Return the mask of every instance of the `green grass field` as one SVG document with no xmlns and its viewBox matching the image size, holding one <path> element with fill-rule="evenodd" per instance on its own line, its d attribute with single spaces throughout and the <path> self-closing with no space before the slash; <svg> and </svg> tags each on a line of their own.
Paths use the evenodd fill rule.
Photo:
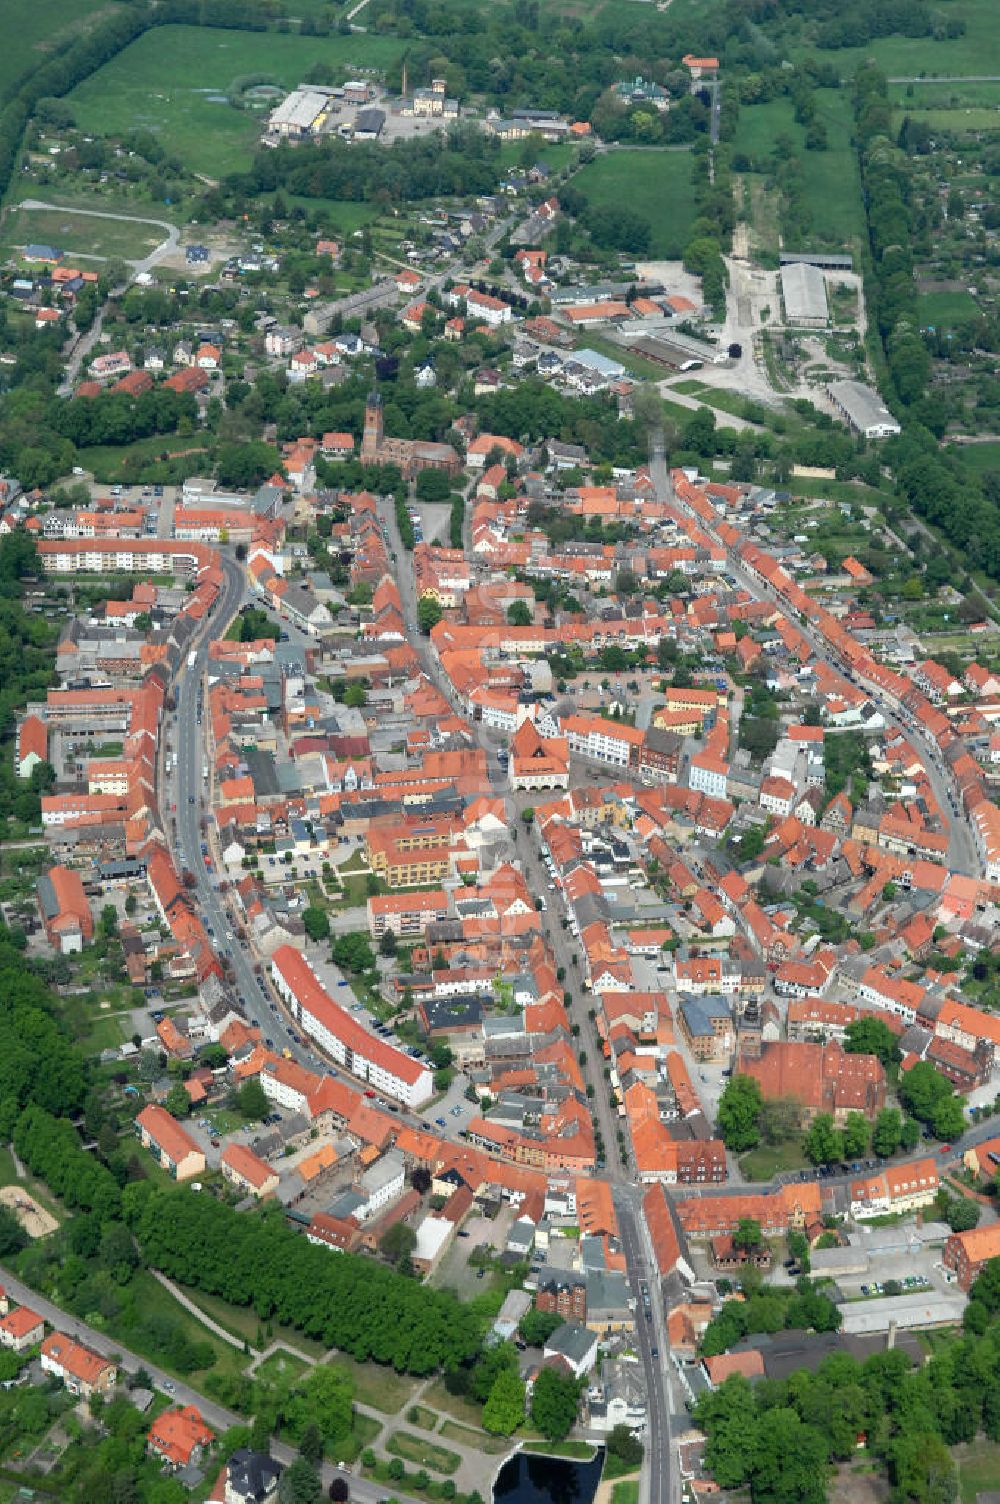
<svg viewBox="0 0 1000 1504">
<path fill-rule="evenodd" d="M 309 1366 L 291 1353 L 276 1351 L 255 1369 L 255 1377 L 266 1382 L 295 1384 L 309 1372 Z"/>
<path fill-rule="evenodd" d="M 957 452 L 966 467 L 977 474 L 981 474 L 991 470 L 1000 470 L 1000 442 L 983 442 L 985 443 L 957 446 Z"/>
<path fill-rule="evenodd" d="M 583 168 L 574 178 L 574 184 L 591 204 L 602 207 L 628 207 L 649 221 L 652 230 L 649 256 L 676 259 L 683 253 L 695 215 L 695 201 L 692 180 L 692 156 L 685 151 L 616 149 L 605 154 Z"/>
<path fill-rule="evenodd" d="M 746 1180 L 756 1182 L 770 1181 L 778 1172 L 795 1170 L 805 1167 L 807 1163 L 798 1142 L 789 1142 L 774 1147 L 762 1146 L 743 1156 L 740 1161 L 741 1172 Z"/>
<path fill-rule="evenodd" d="M 122 9 L 121 5 L 103 0 L 3 0 L 2 11 L 4 47 L 0 53 L 0 102 L 4 102 L 8 87 L 22 75 L 44 63 L 56 45 L 76 33 L 83 31 L 95 15 L 109 16 Z"/>
<path fill-rule="evenodd" d="M 1000 129 L 1000 112 L 997 108 L 983 105 L 952 109 L 944 108 L 898 109 L 893 112 L 893 133 L 897 133 L 906 115 L 927 125 L 935 132 L 955 135 Z"/>
<path fill-rule="evenodd" d="M 1000 107 L 1000 83 L 960 81 L 947 83 L 931 82 L 889 85 L 889 97 L 894 107 L 912 113 L 941 110 L 953 105 L 965 107 L 979 105 L 995 109 Z"/>
<path fill-rule="evenodd" d="M 450 1474 L 456 1471 L 461 1460 L 458 1454 L 423 1437 L 407 1432 L 401 1431 L 392 1434 L 386 1442 L 386 1451 L 416 1465 L 429 1468 L 440 1473 Z"/>
<path fill-rule="evenodd" d="M 909 38 L 895 35 L 875 40 L 867 46 L 824 53 L 838 68 L 843 79 L 850 79 L 859 65 L 871 57 L 887 75 L 895 78 L 987 76 L 1000 74 L 1000 40 L 997 29 L 995 0 L 955 0 L 947 8 L 948 19 L 961 18 L 966 22 L 966 34 L 961 37 L 938 41 L 933 37 Z M 804 37 L 800 43 L 788 48 L 786 55 L 793 60 L 815 53 L 813 44 Z"/>
<path fill-rule="evenodd" d="M 348 37 L 304 38 L 293 34 L 261 33 L 169 25 L 147 33 L 76 88 L 68 97 L 80 128 L 104 135 L 139 128 L 149 129 L 193 171 L 215 178 L 247 166 L 261 128 L 264 112 L 234 110 L 223 98 L 236 80 L 255 74 L 285 88 L 294 87 L 313 63 L 327 62 L 344 78 L 358 68 L 384 68 L 397 57 L 404 43 L 392 38 L 359 34 Z"/>
<path fill-rule="evenodd" d="M 958 1470 L 959 1480 L 959 1497 L 963 1504 L 975 1504 L 978 1494 L 1000 1488 L 1000 1445 L 985 1439 L 978 1439 L 975 1443 L 959 1445 L 951 1451 Z"/>
<path fill-rule="evenodd" d="M 980 310 L 977 300 L 965 291 L 931 293 L 920 295 L 917 301 L 918 314 L 921 326 L 947 327 L 964 322 L 978 314 Z"/>
<path fill-rule="evenodd" d="M 851 147 L 851 102 L 848 90 L 820 90 L 816 92 L 818 118 L 826 127 L 828 146 L 826 151 L 806 151 L 804 147 L 805 129 L 794 121 L 792 102 L 787 97 L 741 109 L 736 140 L 736 150 L 749 156 L 765 174 L 769 173 L 774 142 L 781 134 L 790 138 L 803 165 L 804 197 L 810 216 L 811 227 L 806 248 L 848 247 L 863 231 L 861 192 L 855 155 Z"/>
<path fill-rule="evenodd" d="M 451 1440 L 484 1452 L 490 1455 L 497 1455 L 508 1450 L 510 1443 L 506 1438 L 494 1436 L 450 1420 L 445 1420 L 441 1426 L 439 1435 L 446 1440 Z"/>
<path fill-rule="evenodd" d="M 73 210 L 32 210 L 20 208 L 5 220 L 3 232 L 4 246 L 19 247 L 34 241 L 55 245 L 73 256 L 141 260 L 165 239 L 166 232 L 151 224 L 125 222 L 97 217 Z"/>
</svg>

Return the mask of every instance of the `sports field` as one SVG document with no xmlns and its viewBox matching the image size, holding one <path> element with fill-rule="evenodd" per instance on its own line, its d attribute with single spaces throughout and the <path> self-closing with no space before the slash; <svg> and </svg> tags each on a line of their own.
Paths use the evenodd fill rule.
<svg viewBox="0 0 1000 1504">
<path fill-rule="evenodd" d="M 826 128 L 828 146 L 825 151 L 807 151 L 804 146 L 805 128 L 795 122 L 791 99 L 781 98 L 762 104 L 741 108 L 734 150 L 749 157 L 768 177 L 775 143 L 782 135 L 788 138 L 803 165 L 804 197 L 810 216 L 810 247 L 832 248 L 846 246 L 863 233 L 861 190 L 855 155 L 851 148 L 851 103 L 849 90 L 816 90 L 817 118 Z"/>
<path fill-rule="evenodd" d="M 169 25 L 146 33 L 75 89 L 68 98 L 80 128 L 105 135 L 137 128 L 150 129 L 189 169 L 215 179 L 248 166 L 264 118 L 263 113 L 234 109 L 226 98 L 235 82 L 253 76 L 289 90 L 316 63 L 327 62 L 340 82 L 359 69 L 383 69 L 397 57 L 405 43 L 393 38 L 360 34 L 319 38 Z"/>
<path fill-rule="evenodd" d="M 690 151 L 617 149 L 608 152 L 583 168 L 573 179 L 574 186 L 593 204 L 600 207 L 627 207 L 647 220 L 651 227 L 650 257 L 677 259 L 683 254 L 695 216 L 695 199 L 692 181 L 693 160 Z"/>
</svg>

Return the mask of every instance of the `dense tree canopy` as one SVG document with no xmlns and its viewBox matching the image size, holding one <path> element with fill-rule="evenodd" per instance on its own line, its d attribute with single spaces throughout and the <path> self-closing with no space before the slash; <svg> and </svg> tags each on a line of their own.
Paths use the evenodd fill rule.
<svg viewBox="0 0 1000 1504">
<path fill-rule="evenodd" d="M 473 1311 L 446 1293 L 425 1288 L 370 1259 L 346 1254 L 333 1257 L 295 1234 L 278 1214 L 241 1214 L 208 1197 L 193 1197 L 185 1189 L 158 1191 L 144 1185 L 129 1189 L 129 1214 L 146 1261 L 187 1285 L 218 1295 L 237 1305 L 252 1305 L 260 1317 L 291 1325 L 363 1362 L 369 1358 L 421 1376 L 469 1358 L 479 1347 L 478 1321 Z"/>
</svg>

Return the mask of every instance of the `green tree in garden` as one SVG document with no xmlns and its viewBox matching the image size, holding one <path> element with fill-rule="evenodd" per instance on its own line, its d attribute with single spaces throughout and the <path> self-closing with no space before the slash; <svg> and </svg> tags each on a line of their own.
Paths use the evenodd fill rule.
<svg viewBox="0 0 1000 1504">
<path fill-rule="evenodd" d="M 879 1113 L 875 1123 L 872 1138 L 872 1147 L 875 1154 L 882 1158 L 887 1158 L 896 1153 L 900 1145 L 903 1125 L 901 1112 L 894 1108 L 884 1108 Z"/>
<path fill-rule="evenodd" d="M 443 614 L 442 608 L 438 600 L 431 596 L 422 596 L 418 602 L 417 617 L 420 632 L 424 635 L 429 635 L 435 626 L 441 621 Z"/>
<path fill-rule="evenodd" d="M 255 1121 L 260 1121 L 271 1112 L 271 1105 L 258 1079 L 252 1078 L 242 1084 L 236 1091 L 234 1100 L 236 1108 L 243 1117 Z"/>
<path fill-rule="evenodd" d="M 325 910 L 319 907 L 310 905 L 302 912 L 302 920 L 307 936 L 315 942 L 319 942 L 329 937 L 330 931 L 329 919 Z"/>
<path fill-rule="evenodd" d="M 176 1118 L 182 1118 L 187 1116 L 191 1107 L 191 1098 L 182 1083 L 177 1083 L 171 1087 L 164 1100 L 164 1104 L 168 1112 Z"/>
<path fill-rule="evenodd" d="M 828 1164 L 841 1159 L 843 1155 L 843 1142 L 841 1134 L 835 1129 L 833 1118 L 830 1114 L 818 1114 L 814 1119 L 807 1133 L 804 1143 L 804 1150 L 808 1158 L 815 1164 Z"/>
<path fill-rule="evenodd" d="M 758 1125 L 762 1104 L 762 1096 L 759 1084 L 753 1077 L 737 1074 L 729 1080 L 720 1097 L 716 1117 L 717 1129 L 727 1147 L 735 1152 L 741 1152 L 755 1147 L 759 1141 L 759 1130 Z"/>
<path fill-rule="evenodd" d="M 482 1423 L 485 1430 L 494 1434 L 511 1435 L 525 1420 L 525 1385 L 516 1371 L 504 1368 L 497 1376 L 491 1388 L 482 1412 Z"/>
<path fill-rule="evenodd" d="M 535 1382 L 531 1405 L 531 1417 L 536 1426 L 550 1441 L 558 1441 L 564 1438 L 575 1423 L 579 1402 L 579 1385 L 576 1379 L 551 1367 L 543 1367 Z"/>
<path fill-rule="evenodd" d="M 866 1154 L 868 1149 L 870 1131 L 869 1124 L 861 1112 L 850 1112 L 846 1118 L 843 1131 L 843 1154 L 848 1159 L 855 1159 Z"/>
</svg>

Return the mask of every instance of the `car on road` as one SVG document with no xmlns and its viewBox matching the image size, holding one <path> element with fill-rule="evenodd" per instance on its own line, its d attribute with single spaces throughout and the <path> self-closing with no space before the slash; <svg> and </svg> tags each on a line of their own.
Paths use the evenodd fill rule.
<svg viewBox="0 0 1000 1504">
<path fill-rule="evenodd" d="M 651 1356 L 653 1359 L 657 1359 L 659 1355 L 658 1351 L 658 1347 L 655 1346 L 651 1348 Z"/>
<path fill-rule="evenodd" d="M 165 1392 L 172 1395 L 175 1391 L 175 1384 L 169 1380 L 164 1380 L 162 1386 Z"/>
<path fill-rule="evenodd" d="M 445 1127 L 447 1126 L 445 1117 L 438 1117 L 434 1120 L 438 1126 Z"/>
<path fill-rule="evenodd" d="M 217 1137 L 212 1137 L 210 1141 L 212 1147 L 216 1148 L 220 1147 L 220 1139 Z"/>
</svg>

